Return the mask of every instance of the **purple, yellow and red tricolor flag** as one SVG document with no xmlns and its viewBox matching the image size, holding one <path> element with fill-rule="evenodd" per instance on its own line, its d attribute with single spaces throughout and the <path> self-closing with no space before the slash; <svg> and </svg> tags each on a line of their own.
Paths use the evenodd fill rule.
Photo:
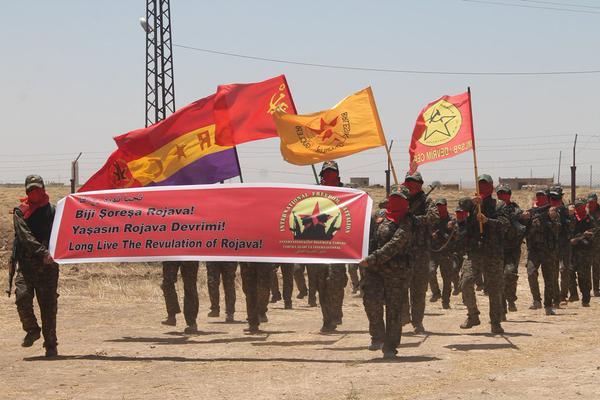
<svg viewBox="0 0 600 400">
<path fill-rule="evenodd" d="M 181 108 L 169 117 L 149 127 L 137 130 L 115 137 L 118 149 L 109 159 L 103 168 L 85 183 L 79 191 L 84 191 L 141 186 L 188 185 L 214 183 L 240 175 L 239 166 L 234 148 L 217 145 L 215 141 L 215 126 L 213 114 L 214 94 Z"/>
</svg>

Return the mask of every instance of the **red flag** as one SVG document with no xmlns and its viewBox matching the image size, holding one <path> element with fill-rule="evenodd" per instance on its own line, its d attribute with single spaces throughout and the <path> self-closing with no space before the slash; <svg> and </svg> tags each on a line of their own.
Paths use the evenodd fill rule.
<svg viewBox="0 0 600 400">
<path fill-rule="evenodd" d="M 137 187 L 141 186 L 139 182 L 133 178 L 129 169 L 123 153 L 117 148 L 109 157 L 103 166 L 79 188 L 78 192 L 84 192 L 98 190 L 112 189 L 132 187 Z"/>
<path fill-rule="evenodd" d="M 245 142 L 278 136 L 272 115 L 277 109 L 292 114 L 297 114 L 284 74 L 258 83 L 222 85 L 218 86 L 214 106 L 214 115 L 216 126 L 216 144 L 223 146 L 234 146 Z"/>
<path fill-rule="evenodd" d="M 409 150 L 410 160 L 410 169 L 413 173 L 419 165 L 455 156 L 473 148 L 473 135 L 470 100 L 469 92 L 466 92 L 455 96 L 444 96 L 423 108 L 418 117 L 415 125 Z"/>
</svg>

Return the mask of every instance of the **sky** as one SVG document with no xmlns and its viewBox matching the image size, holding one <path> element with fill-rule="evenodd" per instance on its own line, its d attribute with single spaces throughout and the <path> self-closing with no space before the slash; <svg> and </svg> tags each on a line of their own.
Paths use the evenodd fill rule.
<svg viewBox="0 0 600 400">
<path fill-rule="evenodd" d="M 254 56 L 313 63 L 385 69 L 462 72 L 535 72 L 600 70 L 600 2 L 587 0 L 528 1 L 518 0 L 478 1 L 444 0 L 394 1 L 206 1 L 172 0 L 173 44 Z M 26 174 L 39 173 L 48 181 L 69 182 L 71 161 L 81 152 L 79 181 L 83 182 L 101 166 L 115 147 L 112 137 L 144 126 L 145 35 L 137 20 L 146 13 L 144 0 L 91 1 L 87 0 L 17 1 L 3 0 L 0 22 L 0 138 L 0 183 L 24 181 Z M 178 108 L 213 93 L 219 84 L 259 81 L 285 73 L 299 113 L 311 113 L 334 106 L 340 99 L 368 86 L 372 87 L 388 142 L 393 140 L 392 157 L 400 178 L 408 167 L 408 145 L 419 110 L 442 95 L 463 93 L 469 85 L 472 91 L 475 136 L 480 172 L 496 177 L 557 177 L 562 150 L 561 182 L 568 182 L 574 135 L 579 134 L 577 149 L 578 181 L 589 185 L 591 165 L 594 184 L 600 184 L 600 167 L 597 163 L 600 144 L 598 97 L 600 74 L 528 75 L 452 75 L 395 73 L 319 68 L 230 57 L 174 47 L 175 102 Z M 310 168 L 287 164 L 280 155 L 278 138 L 244 144 L 238 147 L 245 182 L 314 183 Z M 372 183 L 383 183 L 386 160 L 384 148 L 377 148 L 338 160 L 344 182 L 351 177 L 369 177 Z M 425 179 L 473 186 L 473 164 L 470 152 L 420 167 Z"/>
</svg>

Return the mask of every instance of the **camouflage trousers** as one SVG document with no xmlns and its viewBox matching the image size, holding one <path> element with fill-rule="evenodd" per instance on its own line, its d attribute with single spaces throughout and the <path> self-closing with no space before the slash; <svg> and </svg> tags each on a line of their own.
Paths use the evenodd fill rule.
<svg viewBox="0 0 600 400">
<path fill-rule="evenodd" d="M 167 313 L 170 317 L 182 312 L 181 311 L 175 286 L 177 279 L 178 272 L 180 271 L 183 282 L 184 290 L 183 311 L 187 326 L 195 325 L 198 313 L 199 303 L 197 287 L 197 276 L 199 265 L 198 261 L 167 261 L 162 263 L 163 269 L 163 278 L 161 286 L 164 295 Z"/>
<path fill-rule="evenodd" d="M 503 299 L 504 310 L 506 313 L 506 302 L 515 302 L 517 299 L 517 293 L 518 271 L 521 255 L 521 246 L 510 249 L 505 249 L 504 254 L 504 278 Z"/>
<path fill-rule="evenodd" d="M 39 332 L 40 330 L 34 311 L 33 300 L 36 296 L 40 312 L 42 326 L 41 330 L 44 338 L 44 347 L 48 348 L 57 346 L 56 324 L 57 314 L 57 300 L 58 296 L 57 291 L 59 272 L 59 268 L 57 264 L 52 265 L 34 265 L 28 266 L 25 273 L 20 268 L 15 277 L 15 301 L 18 313 L 23 329 L 27 332 Z"/>
<path fill-rule="evenodd" d="M 549 249 L 539 250 L 529 249 L 527 257 L 527 270 L 529 287 L 534 301 L 542 302 L 538 279 L 539 274 L 538 270 L 541 267 L 544 284 L 544 296 L 543 303 L 545 308 L 560 304 L 560 299 L 558 278 L 559 276 L 559 261 L 558 252 Z"/>
<path fill-rule="evenodd" d="M 362 281 L 361 286 L 363 293 L 363 303 L 369 322 L 369 332 L 373 342 L 383 343 L 383 351 L 395 351 L 400 343 L 402 330 L 401 313 L 404 304 L 407 300 L 408 279 L 397 274 L 375 272 L 367 268 Z"/>
<path fill-rule="evenodd" d="M 309 267 L 303 264 L 295 265 L 294 272 L 294 278 L 297 287 L 300 293 L 308 293 L 308 300 L 309 304 L 316 304 L 316 294 L 317 290 L 316 275 L 314 271 Z M 307 271 L 308 279 L 308 286 L 307 286 L 304 274 L 305 270 Z"/>
<path fill-rule="evenodd" d="M 581 299 L 583 304 L 589 304 L 591 295 L 591 269 L 593 258 L 591 250 L 585 249 L 586 250 L 577 249 L 572 252 L 571 265 L 571 287 L 570 292 L 571 296 L 577 296 L 577 284 L 581 293 Z"/>
<path fill-rule="evenodd" d="M 430 272 L 429 284 L 432 294 L 441 296 L 442 300 L 442 304 L 449 305 L 450 301 L 451 289 L 453 282 L 455 288 L 458 287 L 458 274 L 455 269 L 452 254 L 448 253 L 433 253 L 431 259 L 429 266 Z M 437 278 L 437 271 L 439 265 L 443 284 L 441 292 Z"/>
<path fill-rule="evenodd" d="M 503 315 L 502 294 L 504 285 L 503 280 L 503 255 L 471 254 L 465 261 L 463 265 L 461 280 L 462 298 L 467 310 L 469 317 L 477 317 L 480 313 L 478 309 L 475 291 L 475 283 L 478 278 L 482 273 L 489 299 L 489 313 L 491 324 L 500 324 Z"/>
<path fill-rule="evenodd" d="M 430 256 L 429 252 L 423 252 L 413 256 L 413 257 L 410 261 L 413 267 L 412 270 L 412 276 L 409 282 L 409 291 L 410 295 L 409 299 L 410 307 L 410 314 L 412 325 L 415 327 L 422 325 L 424 317 L 425 309 L 427 287 L 429 282 L 430 272 Z"/>
<path fill-rule="evenodd" d="M 342 308 L 343 304 L 345 289 L 348 279 L 345 264 L 315 264 L 307 266 L 310 272 L 311 268 L 316 275 L 317 290 L 323 318 L 323 326 L 329 328 L 334 328 L 341 323 L 343 316 Z"/>
<path fill-rule="evenodd" d="M 249 326 L 258 328 L 260 324 L 260 315 L 266 314 L 269 301 L 270 288 L 272 273 L 274 266 L 270 263 L 257 263 L 241 262 L 240 269 L 242 281 L 242 287 L 246 300 L 246 307 Z"/>
<path fill-rule="evenodd" d="M 597 295 L 600 291 L 600 249 L 596 248 L 593 250 L 592 273 L 592 286 L 594 294 Z"/>
<path fill-rule="evenodd" d="M 225 301 L 226 311 L 227 315 L 233 315 L 235 312 L 236 293 L 235 278 L 236 278 L 237 262 L 220 262 L 211 261 L 206 262 L 207 274 L 207 284 L 210 303 L 210 310 L 219 313 L 220 311 L 220 284 L 222 278 Z"/>
<path fill-rule="evenodd" d="M 279 279 L 277 273 L 277 269 L 281 267 L 283 299 L 285 303 L 290 303 L 291 305 L 292 300 L 294 277 L 294 264 L 282 264 L 279 266 L 275 266 L 272 277 L 271 288 L 271 294 L 274 295 L 278 294 L 281 298 L 281 293 L 279 289 Z"/>
<path fill-rule="evenodd" d="M 358 264 L 349 264 L 348 267 L 348 274 L 349 274 L 352 287 L 353 291 L 357 291 L 359 288 L 361 279 L 365 274 L 365 270 L 363 267 L 359 267 Z M 360 275 L 359 277 L 359 273 L 360 271 Z"/>
</svg>

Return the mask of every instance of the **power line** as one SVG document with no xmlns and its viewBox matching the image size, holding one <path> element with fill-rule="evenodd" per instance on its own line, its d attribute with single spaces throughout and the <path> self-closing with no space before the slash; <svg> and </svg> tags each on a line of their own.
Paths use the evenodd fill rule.
<svg viewBox="0 0 600 400">
<path fill-rule="evenodd" d="M 600 14 L 600 12 L 596 12 L 592 11 L 566 8 L 551 7 L 543 6 L 538 6 L 519 4 L 509 3 L 505 3 L 497 1 L 479 0 L 461 0 L 464 2 L 491 5 L 505 6 L 514 7 L 534 9 L 550 10 L 555 11 L 561 11 L 577 13 L 586 14 Z"/>
<path fill-rule="evenodd" d="M 592 9 L 600 9 L 600 7 L 596 6 L 585 5 L 568 3 L 554 2 L 549 1 L 533 0 L 520 0 L 523 2 L 542 4 L 556 5 L 563 6 L 574 7 Z"/>
<path fill-rule="evenodd" d="M 464 72 L 452 71 L 416 70 L 408 69 L 393 69 L 374 67 L 361 67 L 330 64 L 313 63 L 281 59 L 270 58 L 236 53 L 213 50 L 184 45 L 174 44 L 175 47 L 207 53 L 252 60 L 303 66 L 344 70 L 392 73 L 429 75 L 462 75 L 485 76 L 532 76 L 555 75 L 572 75 L 595 74 L 600 73 L 600 69 L 588 70 L 552 71 L 515 71 L 511 72 L 505 71 L 462 71 Z"/>
</svg>

